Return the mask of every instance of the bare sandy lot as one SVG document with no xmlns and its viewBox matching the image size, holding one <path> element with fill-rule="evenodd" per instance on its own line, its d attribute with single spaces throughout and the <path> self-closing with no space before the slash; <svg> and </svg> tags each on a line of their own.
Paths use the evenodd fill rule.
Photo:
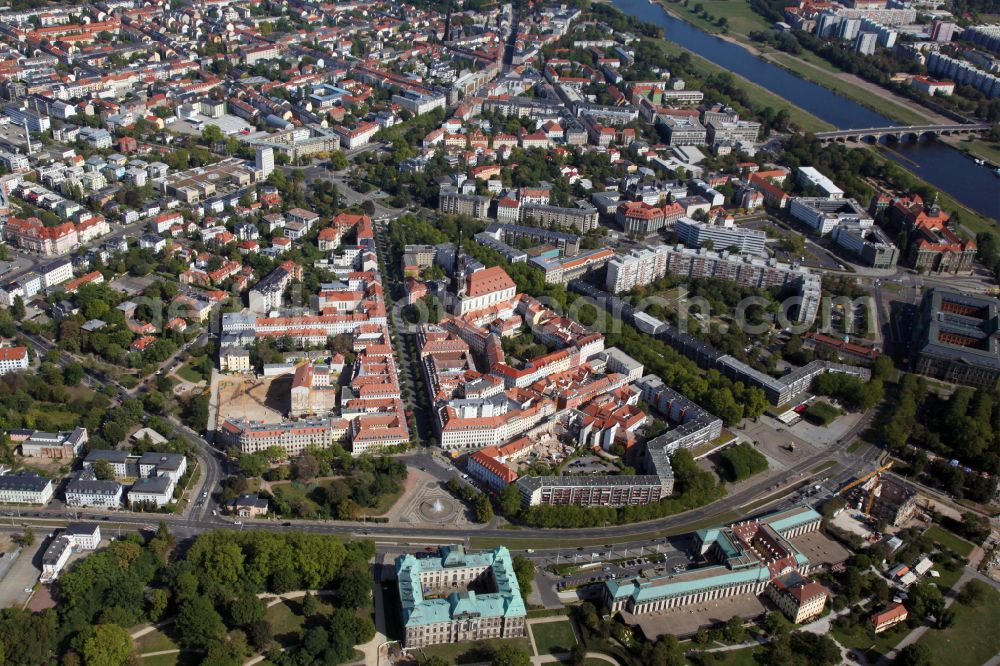
<svg viewBox="0 0 1000 666">
<path fill-rule="evenodd" d="M 219 420 L 242 418 L 264 422 L 279 422 L 287 412 L 289 407 L 289 391 L 292 379 L 291 374 L 270 378 L 247 378 L 241 384 L 241 377 L 237 375 L 225 375 L 218 378 L 219 412 Z"/>
</svg>

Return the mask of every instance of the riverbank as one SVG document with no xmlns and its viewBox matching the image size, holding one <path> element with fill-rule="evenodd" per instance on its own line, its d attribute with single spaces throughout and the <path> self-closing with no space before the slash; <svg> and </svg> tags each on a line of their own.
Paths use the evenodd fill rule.
<svg viewBox="0 0 1000 666">
<path fill-rule="evenodd" d="M 611 0 L 610 4 L 625 14 L 664 29 L 663 49 L 670 55 L 686 53 L 695 67 L 694 77 L 728 71 L 748 98 L 748 103 L 788 110 L 796 127 L 805 131 L 820 131 L 819 127 L 854 128 L 887 126 L 897 122 L 865 105 L 796 74 L 749 49 L 744 44 L 709 33 L 668 10 L 673 8 L 647 0 Z M 996 196 L 997 178 L 988 170 L 976 166 L 969 158 L 950 144 L 935 142 L 911 142 L 892 146 L 885 155 L 915 177 L 939 191 L 950 193 L 952 200 L 961 200 L 967 210 L 976 210 L 974 226 L 981 229 L 995 224 L 992 220 L 1000 220 L 1000 203 Z M 869 93 L 869 98 L 878 102 L 879 95 Z"/>
<path fill-rule="evenodd" d="M 968 137 L 951 136 L 942 138 L 943 140 L 962 152 L 983 160 L 988 164 L 995 168 L 1000 166 L 1000 143 L 994 142 L 990 142 L 984 139 L 969 139 Z M 1000 188 L 1000 179 L 998 179 L 998 188 Z"/>
<path fill-rule="evenodd" d="M 749 32 L 772 29 L 765 19 L 755 12 L 745 0 L 701 0 L 697 1 L 714 19 L 727 18 L 726 31 L 715 21 L 706 19 L 693 11 L 691 3 L 687 6 L 665 0 L 656 0 L 656 4 L 674 18 L 747 50 L 750 54 L 768 61 L 799 77 L 828 89 L 902 124 L 911 125 L 955 122 L 914 101 L 839 69 L 816 55 L 806 51 L 800 56 L 762 47 L 749 38 Z"/>
<path fill-rule="evenodd" d="M 771 107 L 776 110 L 785 110 L 789 113 L 790 121 L 802 131 L 814 133 L 836 129 L 835 126 L 809 113 L 800 107 L 756 84 L 742 76 L 732 72 L 675 43 L 660 39 L 660 43 L 665 52 L 675 57 L 687 52 L 691 57 L 692 66 L 700 76 L 708 76 L 722 73 L 726 73 L 737 79 L 751 101 L 755 104 L 765 107 Z"/>
<path fill-rule="evenodd" d="M 876 147 L 868 144 L 859 144 L 859 146 L 875 149 L 882 158 L 902 168 L 915 179 L 938 193 L 939 202 L 944 210 L 959 213 L 963 229 L 968 236 L 974 238 L 978 233 L 987 232 L 1000 238 L 1000 230 L 995 222 L 960 202 L 951 195 L 925 180 L 911 168 L 907 168 L 906 163 L 911 162 L 906 156 L 894 150 L 891 145 L 880 144 Z M 901 160 L 892 160 L 886 155 L 891 152 Z M 998 187 L 1000 187 L 1000 179 L 998 179 Z"/>
</svg>

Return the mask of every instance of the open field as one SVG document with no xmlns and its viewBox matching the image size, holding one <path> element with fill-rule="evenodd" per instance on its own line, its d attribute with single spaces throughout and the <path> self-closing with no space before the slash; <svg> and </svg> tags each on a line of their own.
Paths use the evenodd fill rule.
<svg viewBox="0 0 1000 666">
<path fill-rule="evenodd" d="M 974 546 L 972 543 L 948 531 L 937 525 L 933 525 L 924 533 L 930 538 L 941 545 L 950 549 L 962 557 L 968 558 Z"/>
<path fill-rule="evenodd" d="M 996 620 L 1000 615 L 1000 592 L 988 586 L 983 602 L 977 607 L 970 607 L 960 603 L 954 603 L 951 608 L 956 614 L 954 623 L 948 629 L 929 631 L 918 641 L 931 650 L 931 663 L 953 666 L 980 666 L 1000 651 L 1000 634 L 995 630 Z"/>
<path fill-rule="evenodd" d="M 577 641 L 570 620 L 563 621 L 539 623 L 530 625 L 531 630 L 539 656 L 569 652 Z"/>
<path fill-rule="evenodd" d="M 718 19 L 725 17 L 727 21 L 727 31 L 742 35 L 746 35 L 751 32 L 768 29 L 771 27 L 766 19 L 752 9 L 746 0 L 699 0 L 685 6 L 678 3 L 660 2 L 661 6 L 670 13 L 697 26 L 706 32 L 715 33 L 723 33 L 723 28 L 719 26 Z M 708 20 L 694 10 L 695 5 L 700 5 L 712 18 Z"/>
<path fill-rule="evenodd" d="M 280 421 L 288 408 L 289 392 L 291 381 L 291 375 L 260 379 L 248 379 L 241 384 L 241 376 L 226 376 L 219 377 L 219 421 L 229 418 L 246 418 L 267 423 Z"/>
</svg>

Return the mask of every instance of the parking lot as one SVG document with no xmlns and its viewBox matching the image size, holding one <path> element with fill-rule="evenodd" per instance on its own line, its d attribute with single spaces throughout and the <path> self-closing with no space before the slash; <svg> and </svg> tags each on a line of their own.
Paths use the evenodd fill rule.
<svg viewBox="0 0 1000 666">
<path fill-rule="evenodd" d="M 41 574 L 40 562 L 42 553 L 50 540 L 46 534 L 38 534 L 34 545 L 23 549 L 6 574 L 0 582 L 0 607 L 4 608 L 13 606 L 20 607 L 28 600 L 32 586 L 37 582 Z"/>
<path fill-rule="evenodd" d="M 662 576 L 681 572 L 693 563 L 683 550 L 687 542 L 672 542 L 666 540 L 653 546 L 647 546 L 640 549 L 634 548 L 616 547 L 610 544 L 603 548 L 580 547 L 570 553 L 564 553 L 560 560 L 563 565 L 576 563 L 582 566 L 579 570 L 561 577 L 556 586 L 558 590 L 602 583 L 607 580 L 625 578 L 636 576 Z"/>
<path fill-rule="evenodd" d="M 617 471 L 617 467 L 610 462 L 596 456 L 582 456 L 565 465 L 564 472 L 571 474 L 600 474 Z"/>
</svg>

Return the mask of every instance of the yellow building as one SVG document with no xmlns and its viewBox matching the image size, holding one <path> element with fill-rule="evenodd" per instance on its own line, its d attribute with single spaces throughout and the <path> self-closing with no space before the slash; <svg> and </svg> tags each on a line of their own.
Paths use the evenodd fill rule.
<svg viewBox="0 0 1000 666">
<path fill-rule="evenodd" d="M 787 617 L 793 623 L 798 624 L 812 619 L 819 616 L 823 611 L 830 592 L 823 586 L 793 571 L 783 576 L 773 579 L 767 588 L 767 595 Z"/>
</svg>

